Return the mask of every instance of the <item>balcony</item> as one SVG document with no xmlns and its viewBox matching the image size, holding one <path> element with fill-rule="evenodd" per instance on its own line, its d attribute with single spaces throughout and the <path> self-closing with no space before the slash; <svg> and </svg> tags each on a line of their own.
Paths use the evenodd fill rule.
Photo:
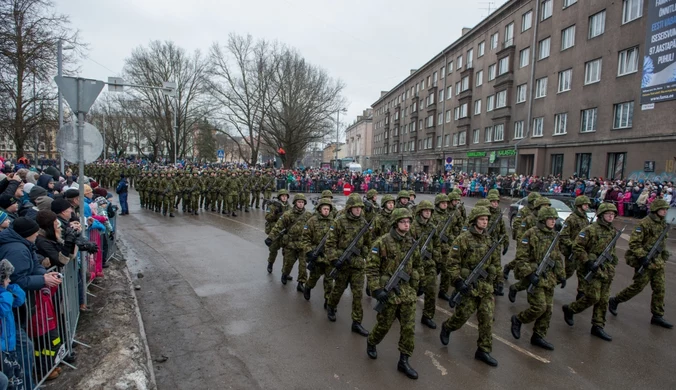
<svg viewBox="0 0 676 390">
<path fill-rule="evenodd" d="M 437 107 L 436 103 L 434 103 L 429 105 L 428 105 L 426 110 L 427 110 L 428 113 L 435 111 L 436 111 Z"/>
<path fill-rule="evenodd" d="M 396 125 L 398 125 L 400 121 L 400 116 L 395 116 L 394 123 Z"/>
<path fill-rule="evenodd" d="M 514 80 L 514 76 L 512 71 L 509 71 L 499 76 L 495 79 L 494 85 L 494 89 L 501 89 L 505 87 L 506 86 L 508 87 L 512 85 Z"/>
<path fill-rule="evenodd" d="M 456 96 L 459 101 L 473 97 L 472 96 L 472 88 L 470 88 L 462 92 Z"/>
<path fill-rule="evenodd" d="M 469 127 L 471 122 L 471 118 L 469 116 L 467 117 L 458 119 L 457 121 L 456 119 L 456 125 L 459 129 L 462 127 Z"/>
<path fill-rule="evenodd" d="M 496 121 L 497 120 L 502 120 L 506 118 L 508 118 L 507 119 L 511 117 L 511 108 L 510 106 L 506 106 L 494 110 L 492 113 L 492 120 Z"/>
<path fill-rule="evenodd" d="M 513 37 L 509 39 L 504 41 L 501 48 L 504 49 L 515 46 L 514 39 Z"/>
<path fill-rule="evenodd" d="M 434 95 L 437 91 L 437 84 L 432 84 L 434 85 L 431 85 L 428 89 L 429 94 L 433 94 L 434 92 Z"/>
<path fill-rule="evenodd" d="M 418 118 L 418 111 L 413 111 L 409 114 L 412 120 Z"/>
<path fill-rule="evenodd" d="M 502 43 L 500 51 L 497 52 L 496 55 L 499 58 L 504 56 L 504 55 L 508 53 L 511 55 L 513 55 L 515 51 L 515 47 L 514 40 L 513 38 L 511 39 L 506 41 Z"/>
</svg>

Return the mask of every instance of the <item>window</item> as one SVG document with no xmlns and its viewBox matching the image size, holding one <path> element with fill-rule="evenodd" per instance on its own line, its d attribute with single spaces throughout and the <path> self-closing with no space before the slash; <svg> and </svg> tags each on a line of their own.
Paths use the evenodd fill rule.
<svg viewBox="0 0 676 390">
<path fill-rule="evenodd" d="M 490 95 L 492 96 L 488 96 L 486 100 L 487 104 L 486 112 L 490 112 L 493 111 L 494 107 L 494 95 Z"/>
<path fill-rule="evenodd" d="M 522 84 L 517 86 L 516 95 L 516 103 L 522 103 L 526 101 L 527 95 L 527 84 Z"/>
<path fill-rule="evenodd" d="M 463 103 L 459 108 L 459 117 L 460 119 L 468 117 L 468 103 Z"/>
<path fill-rule="evenodd" d="M 539 42 L 539 55 L 538 59 L 541 60 L 546 58 L 549 57 L 550 53 L 550 48 L 551 36 L 540 41 Z"/>
<path fill-rule="evenodd" d="M 624 24 L 632 21 L 641 17 L 643 8 L 642 0 L 623 0 L 623 12 L 622 23 Z"/>
<path fill-rule="evenodd" d="M 562 36 L 561 51 L 563 51 L 575 45 L 575 25 L 574 25 L 562 30 Z"/>
<path fill-rule="evenodd" d="M 414 101 L 414 102 L 412 106 L 412 112 L 416 112 L 417 110 L 417 102 Z"/>
<path fill-rule="evenodd" d="M 450 135 L 448 134 L 444 136 L 444 146 L 449 146 L 450 139 Z"/>
<path fill-rule="evenodd" d="M 555 176 L 561 176 L 563 172 L 563 163 L 564 155 L 562 154 L 552 154 L 551 157 L 551 163 L 552 167 L 551 170 L 551 174 Z"/>
<path fill-rule="evenodd" d="M 475 86 L 478 87 L 482 85 L 483 79 L 483 70 L 479 70 L 475 75 Z"/>
<path fill-rule="evenodd" d="M 443 121 L 443 113 L 438 113 L 437 124 L 438 125 L 442 125 Z"/>
<path fill-rule="evenodd" d="M 605 29 L 605 19 L 606 11 L 604 10 L 589 17 L 589 36 L 588 34 L 589 39 L 594 38 L 603 34 Z"/>
<path fill-rule="evenodd" d="M 442 137 L 441 136 L 437 136 L 437 138 L 436 142 L 437 148 L 440 148 L 441 146 L 441 141 Z"/>
<path fill-rule="evenodd" d="M 438 96 L 438 101 L 441 102 L 444 100 L 444 91 L 442 88 L 440 91 L 439 89 Z"/>
<path fill-rule="evenodd" d="M 478 144 L 480 141 L 480 129 L 474 129 L 473 132 L 473 142 L 474 144 Z"/>
<path fill-rule="evenodd" d="M 445 66 L 442 66 L 440 70 L 440 74 L 441 78 L 444 78 L 446 74 L 445 73 Z"/>
<path fill-rule="evenodd" d="M 504 90 L 499 92 L 496 95 L 496 105 L 495 103 L 496 108 L 501 108 L 506 106 L 507 102 L 506 103 L 507 92 L 508 91 Z"/>
<path fill-rule="evenodd" d="M 524 122 L 522 121 L 516 121 L 514 124 L 514 139 L 522 139 L 524 135 Z"/>
<path fill-rule="evenodd" d="M 466 66 L 467 68 L 471 68 L 473 65 L 473 55 L 474 53 L 473 48 L 467 51 L 467 61 Z"/>
<path fill-rule="evenodd" d="M 428 106 L 433 105 L 435 102 L 435 95 L 433 93 L 428 96 Z"/>
<path fill-rule="evenodd" d="M 514 41 L 514 23 L 512 22 L 505 27 L 504 46 L 505 47 L 507 47 L 513 45 Z"/>
<path fill-rule="evenodd" d="M 509 56 L 501 58 L 498 62 L 498 75 L 501 75 L 507 73 L 509 69 Z"/>
<path fill-rule="evenodd" d="M 543 117 L 533 118 L 533 124 L 532 137 L 542 137 L 543 135 L 543 125 L 544 119 Z"/>
<path fill-rule="evenodd" d="M 486 127 L 485 130 L 485 142 L 487 143 L 492 142 L 493 131 L 493 127 Z"/>
<path fill-rule="evenodd" d="M 457 68 L 458 69 L 460 70 L 462 68 L 463 64 L 463 56 L 461 55 L 459 56 L 458 56 L 456 60 Z"/>
<path fill-rule="evenodd" d="M 463 92 L 469 89 L 469 76 L 466 76 L 462 78 L 461 83 L 461 91 Z"/>
<path fill-rule="evenodd" d="M 446 111 L 446 123 L 450 123 L 451 121 L 451 111 L 450 109 Z"/>
<path fill-rule="evenodd" d="M 572 69 L 568 69 L 561 72 L 559 72 L 558 87 L 558 91 L 559 93 L 568 91 L 571 89 Z"/>
<path fill-rule="evenodd" d="M 545 77 L 536 80 L 536 85 L 535 98 L 541 98 L 546 96 L 547 90 L 547 77 Z"/>
<path fill-rule="evenodd" d="M 563 7 L 564 9 L 571 6 L 572 5 L 578 2 L 576 1 L 578 0 L 564 0 L 563 3 Z"/>
<path fill-rule="evenodd" d="M 554 135 L 561 135 L 566 134 L 567 130 L 567 113 L 561 113 L 555 115 L 555 120 Z"/>
<path fill-rule="evenodd" d="M 463 131 L 459 133 L 459 145 L 465 145 L 466 143 L 466 135 L 467 135 L 466 131 Z"/>
<path fill-rule="evenodd" d="M 606 177 L 611 180 L 619 180 L 625 177 L 624 173 L 626 157 L 626 153 L 608 153 L 608 166 L 607 173 Z"/>
<path fill-rule="evenodd" d="M 624 50 L 619 53 L 618 64 L 618 76 L 621 76 L 637 72 L 638 68 L 638 47 L 634 47 L 629 49 Z"/>
<path fill-rule="evenodd" d="M 553 0 L 543 0 L 541 4 L 541 11 L 542 9 L 541 16 L 541 20 L 549 19 L 552 15 L 553 9 Z"/>
<path fill-rule="evenodd" d="M 474 102 L 474 115 L 478 115 L 481 114 L 481 100 L 479 99 Z"/>
<path fill-rule="evenodd" d="M 425 90 L 425 80 L 423 80 L 425 79 L 421 80 L 421 89 L 424 90 Z"/>
<path fill-rule="evenodd" d="M 530 53 L 530 49 L 529 47 L 520 51 L 519 56 L 519 67 L 522 68 L 529 65 Z"/>
<path fill-rule="evenodd" d="M 488 70 L 488 81 L 494 80 L 496 76 L 496 64 L 491 64 L 493 65 L 489 65 Z"/>
<path fill-rule="evenodd" d="M 459 135 L 460 134 L 457 133 L 453 134 L 453 146 L 457 146 L 458 145 L 458 141 Z"/>
<path fill-rule="evenodd" d="M 586 178 L 590 178 L 590 170 L 592 154 L 590 153 L 577 153 L 576 156 L 575 169 L 575 173 L 576 171 L 578 177 Z"/>
<path fill-rule="evenodd" d="M 434 125 L 434 120 L 433 116 L 428 116 L 426 119 L 426 127 L 429 128 L 433 127 Z"/>
<path fill-rule="evenodd" d="M 632 128 L 634 102 L 632 101 L 630 102 L 620 103 L 614 105 L 614 118 L 613 129 Z"/>
<path fill-rule="evenodd" d="M 597 108 L 592 108 L 590 109 L 586 109 L 581 111 L 581 128 L 580 132 L 584 133 L 596 131 L 597 121 Z"/>
<path fill-rule="evenodd" d="M 532 11 L 528 11 L 522 15 L 522 25 L 521 32 L 525 32 L 526 31 L 532 27 L 532 19 L 533 13 Z"/>
<path fill-rule="evenodd" d="M 504 139 L 504 124 L 499 124 L 494 126 L 494 141 L 503 141 Z"/>
<path fill-rule="evenodd" d="M 600 57 L 599 59 L 593 60 L 585 63 L 585 85 L 595 83 L 600 81 L 601 70 L 602 60 Z"/>
<path fill-rule="evenodd" d="M 436 87 L 438 83 L 438 73 L 435 71 L 433 74 L 433 86 Z"/>
<path fill-rule="evenodd" d="M 456 96 L 460 94 L 461 92 L 461 83 L 460 81 L 456 83 Z"/>
<path fill-rule="evenodd" d="M 478 58 L 482 57 L 485 53 L 485 41 L 483 41 L 478 44 L 478 53 L 477 58 Z"/>
<path fill-rule="evenodd" d="M 449 61 L 447 65 L 448 74 L 451 74 L 453 71 L 454 65 L 453 61 Z"/>
<path fill-rule="evenodd" d="M 497 33 L 492 34 L 490 38 L 491 42 L 491 49 L 496 49 L 498 45 L 499 35 L 499 33 L 495 32 Z"/>
<path fill-rule="evenodd" d="M 446 99 L 448 100 L 452 98 L 452 86 L 448 86 L 446 90 Z"/>
</svg>

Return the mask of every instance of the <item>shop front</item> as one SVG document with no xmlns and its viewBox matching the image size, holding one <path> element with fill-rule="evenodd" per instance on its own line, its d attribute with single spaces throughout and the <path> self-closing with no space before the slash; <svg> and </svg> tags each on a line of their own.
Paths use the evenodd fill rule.
<svg viewBox="0 0 676 390">
<path fill-rule="evenodd" d="M 455 166 L 462 166 L 462 171 L 471 173 L 474 172 L 484 174 L 509 175 L 515 172 L 517 152 L 513 149 L 502 149 L 504 150 L 482 151 L 471 151 L 466 153 L 466 159 L 454 159 Z"/>
</svg>

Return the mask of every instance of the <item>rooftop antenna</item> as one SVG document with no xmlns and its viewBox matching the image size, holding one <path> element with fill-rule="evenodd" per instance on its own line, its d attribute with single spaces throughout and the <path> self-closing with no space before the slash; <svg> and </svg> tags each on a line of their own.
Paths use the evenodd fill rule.
<svg viewBox="0 0 676 390">
<path fill-rule="evenodd" d="M 480 5 L 484 7 L 479 8 L 482 10 L 487 11 L 487 13 L 486 15 L 482 15 L 482 17 L 488 17 L 493 11 L 496 7 L 495 6 L 495 2 L 487 1 L 489 2 L 479 2 Z"/>
</svg>

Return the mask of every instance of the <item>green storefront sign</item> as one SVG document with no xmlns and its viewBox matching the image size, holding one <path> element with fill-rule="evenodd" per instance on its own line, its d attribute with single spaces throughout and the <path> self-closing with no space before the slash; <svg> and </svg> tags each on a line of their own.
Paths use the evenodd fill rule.
<svg viewBox="0 0 676 390">
<path fill-rule="evenodd" d="M 500 157 L 511 156 L 515 156 L 517 155 L 517 151 L 514 149 L 510 149 L 506 150 L 501 150 L 497 151 L 497 155 Z"/>
<path fill-rule="evenodd" d="M 468 152 L 467 155 L 468 158 L 484 157 L 486 156 L 486 152 L 478 151 L 476 152 Z"/>
<path fill-rule="evenodd" d="M 501 157 L 516 156 L 517 154 L 516 150 L 512 149 L 508 149 L 506 150 L 502 150 L 494 151 L 490 152 L 493 159 L 496 157 L 494 156 Z M 474 158 L 485 157 L 489 154 L 485 151 L 476 151 L 472 152 L 469 152 L 466 154 L 468 158 Z"/>
</svg>

